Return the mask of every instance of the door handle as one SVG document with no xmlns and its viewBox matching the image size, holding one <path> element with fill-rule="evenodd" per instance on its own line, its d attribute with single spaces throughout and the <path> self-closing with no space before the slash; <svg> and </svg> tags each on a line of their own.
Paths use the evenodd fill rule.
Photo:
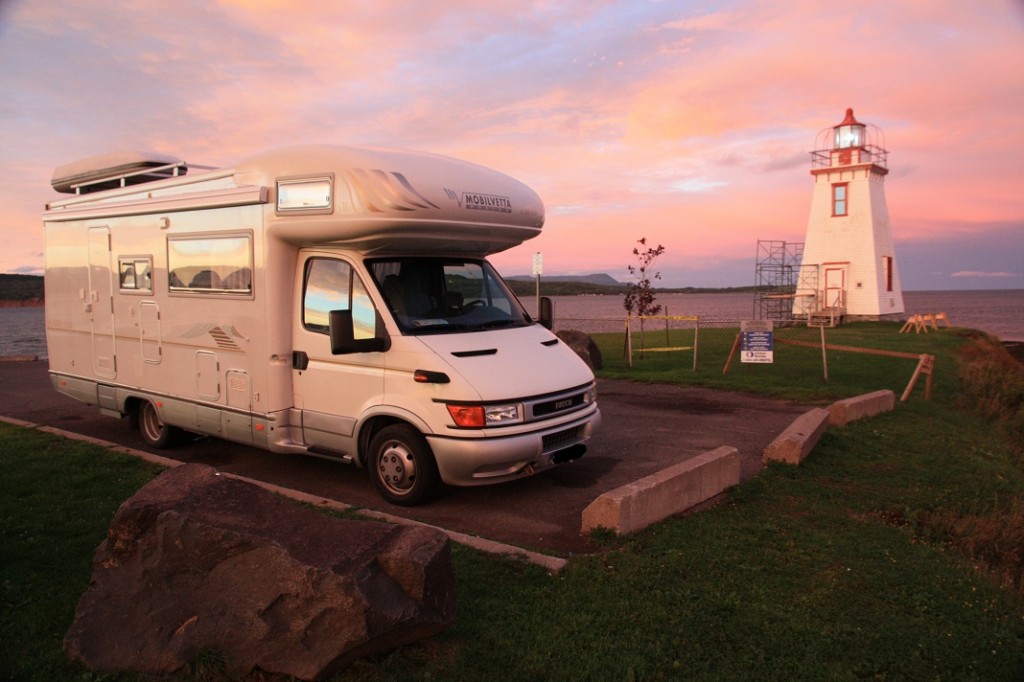
<svg viewBox="0 0 1024 682">
<path fill-rule="evenodd" d="M 304 370 L 308 368 L 309 360 L 307 353 L 303 351 L 296 350 L 292 352 L 292 368 L 298 370 Z"/>
</svg>

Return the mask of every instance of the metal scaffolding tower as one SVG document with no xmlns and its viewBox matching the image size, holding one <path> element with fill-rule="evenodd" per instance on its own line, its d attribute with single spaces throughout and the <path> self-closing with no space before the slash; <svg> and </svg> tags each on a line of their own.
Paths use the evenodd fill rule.
<svg viewBox="0 0 1024 682">
<path fill-rule="evenodd" d="M 754 318 L 782 322 L 790 322 L 793 318 L 793 309 L 802 259 L 804 243 L 773 240 L 758 240 L 755 282 Z"/>
</svg>

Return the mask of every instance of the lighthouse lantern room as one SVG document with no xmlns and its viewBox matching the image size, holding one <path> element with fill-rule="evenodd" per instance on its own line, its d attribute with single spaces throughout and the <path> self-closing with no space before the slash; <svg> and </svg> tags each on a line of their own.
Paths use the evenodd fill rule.
<svg viewBox="0 0 1024 682">
<path fill-rule="evenodd" d="M 812 156 L 813 195 L 793 309 L 795 317 L 838 319 L 881 319 L 898 317 L 905 311 L 884 190 L 884 180 L 888 173 L 887 155 L 881 130 L 875 126 L 858 122 L 850 108 L 843 121 L 819 132 Z"/>
</svg>

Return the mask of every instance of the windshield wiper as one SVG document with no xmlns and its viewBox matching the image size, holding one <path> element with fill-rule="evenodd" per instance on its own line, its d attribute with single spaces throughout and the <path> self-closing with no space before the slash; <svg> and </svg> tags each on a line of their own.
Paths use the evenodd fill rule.
<svg viewBox="0 0 1024 682">
<path fill-rule="evenodd" d="M 458 331 L 464 331 L 470 328 L 468 324 L 450 323 L 444 322 L 424 325 L 420 326 L 408 326 L 407 331 L 415 335 L 422 333 L 444 333 Z"/>
<path fill-rule="evenodd" d="M 508 319 L 503 319 L 499 320 L 492 320 L 476 325 L 477 328 L 482 329 L 491 329 L 503 327 L 509 327 L 524 326 L 524 322 L 520 320 Z"/>
</svg>

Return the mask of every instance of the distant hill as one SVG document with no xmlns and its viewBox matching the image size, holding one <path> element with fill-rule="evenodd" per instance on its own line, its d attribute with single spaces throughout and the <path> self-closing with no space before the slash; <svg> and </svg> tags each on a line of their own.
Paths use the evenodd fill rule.
<svg viewBox="0 0 1024 682">
<path fill-rule="evenodd" d="M 547 296 L 597 294 L 622 294 L 627 287 L 605 273 L 584 275 L 554 275 L 541 277 L 541 294 Z M 528 275 L 515 275 L 505 279 L 515 294 L 521 297 L 536 294 L 536 278 Z"/>
<path fill-rule="evenodd" d="M 626 285 L 616 280 L 606 273 L 597 273 L 599 274 L 577 275 L 566 275 L 542 276 L 542 282 L 571 282 L 592 284 L 602 286 L 625 287 Z M 535 283 L 535 277 L 528 275 L 516 275 L 506 278 L 506 281 L 514 281 L 527 280 Z"/>
<path fill-rule="evenodd" d="M 0 307 L 37 306 L 43 304 L 44 296 L 43 277 L 35 275 L 11 274 L 0 273 Z"/>
<path fill-rule="evenodd" d="M 579 276 L 541 276 L 540 294 L 546 296 L 603 295 L 624 295 L 629 285 L 618 281 L 606 274 L 591 274 Z M 654 288 L 655 293 L 739 293 L 754 292 L 758 287 L 752 286 L 718 288 L 698 287 Z M 536 292 L 536 279 L 530 276 L 518 275 L 506 278 L 506 282 L 517 296 L 533 296 Z"/>
</svg>

